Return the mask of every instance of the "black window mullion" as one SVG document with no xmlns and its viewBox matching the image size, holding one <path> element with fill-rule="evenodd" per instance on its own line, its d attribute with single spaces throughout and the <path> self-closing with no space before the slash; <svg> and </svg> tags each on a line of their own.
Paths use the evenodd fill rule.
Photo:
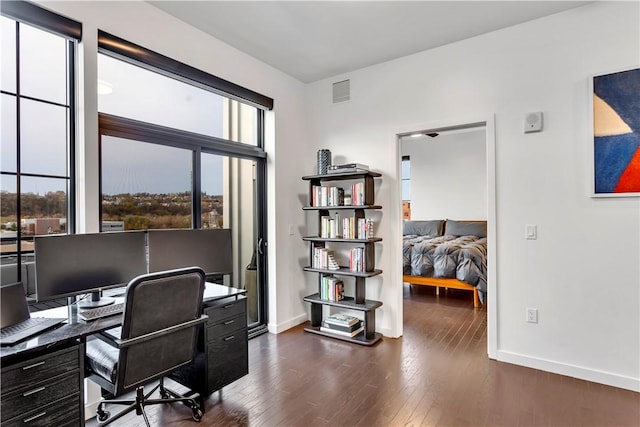
<svg viewBox="0 0 640 427">
<path fill-rule="evenodd" d="M 21 121 L 20 82 L 20 24 L 16 21 L 15 27 L 16 35 L 15 39 L 16 45 L 16 98 L 16 164 L 16 216 L 17 228 L 16 226 L 17 277 L 18 281 L 22 281 L 22 230 L 21 223 L 22 216 L 21 201 L 22 199 L 21 194 L 21 129 L 20 125 Z M 7 2 L 2 2 L 3 5 Z"/>
<path fill-rule="evenodd" d="M 116 116 L 99 113 L 99 126 L 102 134 L 117 137 L 135 139 L 140 141 L 181 148 L 194 149 L 202 148 L 204 152 L 243 158 L 266 158 L 266 154 L 260 147 L 229 141 L 224 139 L 195 133 Z"/>
<path fill-rule="evenodd" d="M 76 109 L 75 86 L 74 82 L 76 77 L 75 68 L 75 43 L 72 41 L 67 41 L 67 92 L 69 108 L 67 110 L 67 121 L 69 132 L 67 140 L 68 159 L 67 172 L 69 179 L 67 189 L 67 221 L 66 232 L 73 235 L 76 231 L 76 182 L 75 178 L 76 174 L 76 158 L 75 153 L 76 149 L 75 145 L 76 139 L 76 117 L 75 113 Z"/>
<path fill-rule="evenodd" d="M 193 228 L 202 228 L 202 204 L 201 179 L 202 175 L 201 158 L 201 150 L 198 148 L 193 150 L 192 183 L 192 225 Z"/>
</svg>

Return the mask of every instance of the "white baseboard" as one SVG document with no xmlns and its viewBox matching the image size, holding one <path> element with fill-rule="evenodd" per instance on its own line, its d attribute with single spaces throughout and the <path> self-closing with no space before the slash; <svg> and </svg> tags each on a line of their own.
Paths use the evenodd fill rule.
<svg viewBox="0 0 640 427">
<path fill-rule="evenodd" d="M 309 320 L 308 313 L 303 313 L 286 321 L 278 324 L 269 323 L 267 326 L 269 332 L 272 333 L 277 334 L 285 331 Z"/>
<path fill-rule="evenodd" d="M 638 392 L 640 392 L 640 378 L 635 378 L 608 372 L 596 370 L 545 359 L 538 358 L 502 350 L 498 350 L 497 359 L 499 361 L 532 368 L 589 381 Z"/>
</svg>

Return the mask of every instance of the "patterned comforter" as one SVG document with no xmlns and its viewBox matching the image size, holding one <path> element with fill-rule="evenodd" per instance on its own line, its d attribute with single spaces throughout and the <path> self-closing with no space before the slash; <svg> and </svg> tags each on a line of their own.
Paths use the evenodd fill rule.
<svg viewBox="0 0 640 427">
<path fill-rule="evenodd" d="M 407 275 L 440 278 L 454 278 L 478 288 L 482 297 L 486 293 L 487 285 L 487 239 L 474 236 L 440 236 L 436 237 L 428 236 L 406 235 L 403 239 L 403 274 Z"/>
</svg>

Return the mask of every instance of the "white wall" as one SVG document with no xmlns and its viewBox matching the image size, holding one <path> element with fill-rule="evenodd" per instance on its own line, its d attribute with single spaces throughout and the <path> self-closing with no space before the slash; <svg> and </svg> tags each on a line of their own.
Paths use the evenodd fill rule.
<svg viewBox="0 0 640 427">
<path fill-rule="evenodd" d="M 400 265 L 400 206 L 393 206 L 399 200 L 397 132 L 423 129 L 424 123 L 462 121 L 467 117 L 495 114 L 497 202 L 497 271 L 492 272 L 497 280 L 497 295 L 489 295 L 490 304 L 497 304 L 497 358 L 504 360 L 640 391 L 640 202 L 638 198 L 598 199 L 590 198 L 590 167 L 592 156 L 589 79 L 593 75 L 639 65 L 640 39 L 639 6 L 637 2 L 596 2 L 576 9 L 315 83 L 308 87 L 310 129 L 317 147 L 325 147 L 349 159 L 365 163 L 383 173 L 383 180 L 377 191 L 377 201 L 385 207 L 380 232 L 383 241 L 378 260 L 384 274 L 367 285 L 368 297 L 384 301 L 378 312 L 378 330 L 393 335 L 402 316 Z M 352 101 L 336 105 L 331 104 L 331 83 L 351 78 Z M 545 112 L 545 129 L 542 133 L 522 134 L 524 114 L 533 111 Z M 525 307 L 539 308 L 539 324 L 525 324 Z M 524 224 L 538 224 L 538 240 L 524 240 Z M 312 290 L 315 282 L 307 280 L 307 291 Z"/>
<path fill-rule="evenodd" d="M 270 97 L 274 98 L 274 110 L 267 114 L 266 131 L 267 135 L 269 224 L 268 228 L 269 282 L 269 329 L 274 332 L 290 327 L 292 319 L 304 312 L 305 308 L 297 289 L 291 285 L 303 281 L 303 274 L 293 261 L 305 248 L 299 237 L 288 235 L 289 223 L 297 229 L 303 222 L 301 206 L 295 195 L 304 191 L 305 185 L 298 177 L 308 172 L 303 163 L 289 161 L 293 158 L 306 157 L 304 143 L 307 133 L 305 124 L 304 85 L 293 78 L 176 19 L 145 2 L 98 1 L 94 2 L 45 1 L 42 6 L 79 21 L 83 24 L 83 40 L 80 47 L 81 94 L 79 99 L 81 135 L 78 145 L 79 173 L 79 231 L 98 231 L 98 174 L 97 85 L 97 30 L 100 29 Z"/>
<path fill-rule="evenodd" d="M 446 219 L 487 220 L 487 190 L 486 137 L 484 128 L 475 128 L 470 130 L 441 132 L 435 137 L 424 136 L 420 137 L 402 137 L 401 142 L 402 155 L 410 155 L 411 209 L 411 220 Z"/>
</svg>

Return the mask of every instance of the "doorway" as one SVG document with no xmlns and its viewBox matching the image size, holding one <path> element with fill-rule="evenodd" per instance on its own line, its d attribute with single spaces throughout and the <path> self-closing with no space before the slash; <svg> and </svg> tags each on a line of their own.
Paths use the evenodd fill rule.
<svg viewBox="0 0 640 427">
<path fill-rule="evenodd" d="M 416 126 L 396 134 L 397 146 L 397 177 L 398 187 L 395 206 L 400 223 L 398 229 L 403 230 L 403 217 L 406 213 L 407 204 L 411 207 L 411 219 L 447 219 L 486 220 L 487 228 L 487 289 L 485 302 L 487 313 L 487 354 L 495 360 L 497 353 L 496 236 L 495 219 L 496 215 L 495 194 L 495 128 L 493 115 L 473 120 L 465 120 Z M 439 158 L 437 163 L 422 164 L 418 162 L 430 151 L 424 144 L 431 144 L 432 155 Z M 403 301 L 404 284 L 400 276 L 397 297 L 398 306 L 403 311 Z M 469 187 L 464 194 L 456 193 L 456 189 L 466 182 Z M 453 176 L 447 175 L 447 157 L 453 158 L 450 169 Z M 411 181 L 407 184 L 407 169 L 416 172 L 409 174 Z M 398 250 L 402 256 L 402 243 L 398 241 Z M 401 325 L 405 316 L 403 312 L 398 321 Z M 426 184 L 418 182 L 414 177 L 426 180 Z M 469 170 L 459 172 L 466 165 Z M 482 180 L 477 178 L 479 173 L 483 174 Z M 470 201 L 465 208 L 465 199 Z M 423 197 L 424 192 L 428 193 L 428 197 Z M 412 145 L 414 149 L 405 149 Z M 402 334 L 402 325 L 398 326 Z M 436 145 L 439 137 L 440 146 Z M 434 203 L 435 199 L 443 202 Z"/>
</svg>

